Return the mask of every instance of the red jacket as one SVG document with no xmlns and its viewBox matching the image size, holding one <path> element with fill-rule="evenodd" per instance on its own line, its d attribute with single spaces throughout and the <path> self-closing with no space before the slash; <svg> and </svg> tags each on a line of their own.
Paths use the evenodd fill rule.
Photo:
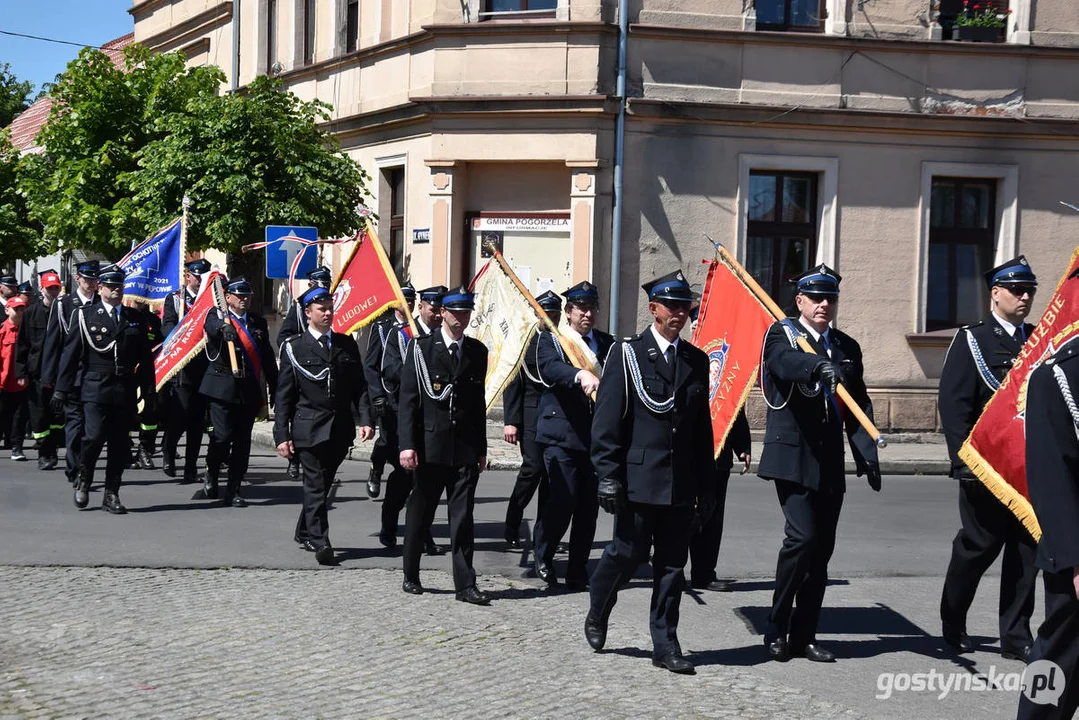
<svg viewBox="0 0 1079 720">
<path fill-rule="evenodd" d="M 7 392 L 17 392 L 25 390 L 27 386 L 27 379 L 17 377 L 15 368 L 16 360 L 15 355 L 18 330 L 9 319 L 4 321 L 0 329 L 0 391 Z"/>
</svg>

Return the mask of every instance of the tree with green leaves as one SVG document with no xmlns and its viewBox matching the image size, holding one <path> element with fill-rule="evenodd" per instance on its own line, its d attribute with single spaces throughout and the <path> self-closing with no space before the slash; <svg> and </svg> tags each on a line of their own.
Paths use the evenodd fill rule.
<svg viewBox="0 0 1079 720">
<path fill-rule="evenodd" d="M 11 267 L 16 260 L 29 260 L 44 254 L 40 230 L 29 219 L 28 210 L 25 199 L 19 192 L 17 186 L 17 166 L 20 152 L 10 143 L 9 133 L 0 130 L 0 265 Z"/>
<path fill-rule="evenodd" d="M 329 118 L 330 106 L 318 100 L 307 102 L 282 89 L 282 81 L 259 75 L 241 94 L 192 98 L 184 115 L 171 117 L 167 134 L 147 144 L 140 154 L 138 169 L 124 177 L 131 192 L 131 207 L 143 223 L 159 226 L 173 216 L 185 193 L 191 200 L 188 230 L 189 248 L 213 247 L 232 252 L 263 237 L 265 225 L 315 225 L 323 237 L 342 237 L 357 231 L 359 222 L 354 210 L 365 198 L 368 176 L 358 164 L 338 150 L 336 140 L 317 125 Z"/>
<path fill-rule="evenodd" d="M 5 128 L 13 121 L 15 117 L 28 107 L 31 102 L 30 97 L 33 87 L 32 83 L 25 81 L 20 82 L 11 71 L 8 63 L 2 63 L 0 67 L 0 129 Z"/>
</svg>

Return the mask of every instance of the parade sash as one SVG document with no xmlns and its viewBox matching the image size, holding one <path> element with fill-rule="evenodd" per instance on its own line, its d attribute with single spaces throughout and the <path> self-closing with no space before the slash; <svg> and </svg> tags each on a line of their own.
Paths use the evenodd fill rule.
<svg viewBox="0 0 1079 720">
<path fill-rule="evenodd" d="M 959 456 L 983 483 L 1023 524 L 1036 540 L 1040 538 L 1041 530 L 1029 499 L 1025 462 L 1025 415 L 1029 375 L 1065 343 L 1079 335 L 1079 247 L 1073 253 L 1067 270 L 1059 282 L 1045 312 L 1016 359 L 1012 367 L 985 408 L 959 452 Z"/>
<path fill-rule="evenodd" d="M 255 374 L 256 381 L 261 381 L 261 363 L 256 343 L 246 326 L 230 313 L 227 317 L 232 326 L 236 329 L 242 351 L 253 369 Z"/>
<path fill-rule="evenodd" d="M 168 226 L 160 230 L 137 246 L 120 261 L 119 265 L 125 272 L 124 290 L 125 301 L 134 300 L 146 302 L 154 307 L 161 305 L 168 296 L 182 287 L 184 244 L 183 220 L 179 217 Z"/>
<path fill-rule="evenodd" d="M 718 455 L 735 420 L 754 384 L 759 367 L 764 338 L 775 319 L 726 262 L 719 256 L 711 261 L 702 297 L 697 326 L 691 341 L 709 357 L 709 401 L 714 441 L 714 454 Z"/>
<path fill-rule="evenodd" d="M 215 299 L 215 288 L 220 292 L 221 272 L 214 270 L 203 278 L 203 285 L 195 301 L 182 319 L 164 341 L 155 359 L 155 368 L 156 386 L 158 390 L 204 348 L 206 343 L 204 325 L 207 314 L 217 306 Z"/>
<path fill-rule="evenodd" d="M 483 342 L 488 350 L 488 362 L 485 378 L 485 400 L 488 411 L 518 371 L 526 349 L 539 321 L 529 299 L 525 296 L 493 256 L 480 270 L 469 286 L 474 295 L 475 308 L 465 334 Z"/>
</svg>

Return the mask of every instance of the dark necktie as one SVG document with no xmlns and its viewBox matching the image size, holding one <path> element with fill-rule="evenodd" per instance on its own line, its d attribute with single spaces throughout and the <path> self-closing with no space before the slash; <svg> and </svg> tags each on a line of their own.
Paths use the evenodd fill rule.
<svg viewBox="0 0 1079 720">
<path fill-rule="evenodd" d="M 120 322 L 120 314 L 121 316 L 120 306 L 116 306 L 114 309 L 114 319 L 115 323 L 119 326 Z"/>
<path fill-rule="evenodd" d="M 330 337 L 328 333 L 323 335 L 319 338 L 319 342 L 323 349 L 325 353 L 330 354 Z"/>
<path fill-rule="evenodd" d="M 830 342 L 828 333 L 827 332 L 821 335 L 822 343 L 824 347 L 829 358 L 832 356 L 832 347 Z"/>
<path fill-rule="evenodd" d="M 667 348 L 664 354 L 665 360 L 669 366 L 673 367 L 674 357 L 674 345 L 672 344 L 667 347 Z"/>
<path fill-rule="evenodd" d="M 456 371 L 458 364 L 458 342 L 452 342 L 448 347 L 448 351 L 450 355 L 452 368 Z"/>
<path fill-rule="evenodd" d="M 590 334 L 584 336 L 585 341 L 588 348 L 595 354 L 596 350 L 596 345 L 595 347 L 593 336 Z"/>
</svg>

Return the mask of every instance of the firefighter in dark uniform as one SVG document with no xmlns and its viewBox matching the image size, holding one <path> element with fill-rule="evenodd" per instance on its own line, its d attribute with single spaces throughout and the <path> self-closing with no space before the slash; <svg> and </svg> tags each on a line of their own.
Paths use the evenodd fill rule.
<svg viewBox="0 0 1079 720">
<path fill-rule="evenodd" d="M 154 391 L 154 370 L 150 346 L 141 312 L 122 305 L 125 272 L 115 264 L 100 269 L 100 297 L 98 302 L 81 306 L 76 310 L 64 347 L 53 397 L 55 403 L 62 404 L 70 394 L 78 393 L 85 417 L 85 435 L 82 445 L 74 499 L 75 506 L 81 509 L 87 506 L 95 468 L 103 447 L 108 446 L 102 509 L 114 514 L 126 513 L 118 494 L 130 451 L 128 428 L 136 409 L 137 395 L 141 391 L 145 403 L 152 410 L 157 397 Z"/>
<path fill-rule="evenodd" d="M 53 304 L 56 313 L 49 322 L 42 354 L 41 382 L 44 388 L 52 390 L 57 383 L 60 360 L 68 336 L 78 328 L 73 325 L 77 308 L 98 302 L 98 282 L 99 262 L 95 260 L 81 263 L 76 267 L 76 291 L 63 296 Z M 54 417 L 63 417 L 66 452 L 65 462 L 66 466 L 65 473 L 69 481 L 74 484 L 77 477 L 84 432 L 84 421 L 81 394 L 77 385 L 66 396 L 64 402 L 56 402 L 55 397 L 50 399 L 50 411 Z M 75 376 L 76 383 L 81 382 L 81 376 Z"/>
<path fill-rule="evenodd" d="M 593 405 L 591 397 L 599 387 L 599 379 L 590 369 L 579 369 L 569 362 L 553 333 L 545 332 L 539 336 L 537 347 L 539 378 L 544 386 L 537 413 L 536 442 L 542 449 L 542 458 L 549 481 L 546 502 L 535 526 L 534 539 L 535 571 L 537 576 L 550 586 L 559 584 L 553 562 L 556 548 L 572 522 L 568 548 L 568 562 L 565 577 L 567 589 L 584 590 L 588 579 L 587 564 L 595 534 L 598 511 L 597 478 L 590 458 Z M 576 335 L 596 359 L 597 366 L 601 366 L 614 342 L 613 336 L 592 327 L 599 308 L 599 289 L 587 280 L 564 291 L 567 342 L 577 342 Z"/>
<path fill-rule="evenodd" d="M 590 607 L 585 620 L 585 640 L 598 652 L 605 644 L 609 617 L 620 590 L 652 553 L 653 585 L 649 625 L 653 644 L 653 664 L 677 673 L 692 674 L 695 668 L 683 656 L 676 634 L 695 504 L 706 517 L 714 503 L 714 483 L 708 482 L 707 468 L 713 464 L 713 440 L 708 401 L 709 376 L 707 355 L 678 337 L 687 322 L 693 294 L 681 271 L 652 280 L 643 286 L 654 322 L 640 334 L 614 346 L 603 368 L 606 381 L 600 384 L 592 428 L 591 455 L 598 477 L 599 505 L 615 515 L 613 539 L 606 547 L 590 581 Z"/>
<path fill-rule="evenodd" d="M 457 600 L 480 605 L 489 605 L 489 596 L 477 588 L 473 565 L 474 533 L 473 512 L 478 476 L 486 467 L 486 408 L 484 386 L 489 351 L 481 341 L 464 335 L 474 307 L 474 296 L 463 286 L 442 296 L 442 327 L 436 331 L 409 343 L 404 360 L 399 395 L 400 465 L 415 474 L 415 488 L 407 504 L 403 591 L 414 595 L 424 592 L 418 574 L 423 540 L 431 525 L 443 490 L 447 495 L 454 582 Z"/>
<path fill-rule="evenodd" d="M 241 277 L 228 282 L 225 289 L 228 312 L 210 312 L 205 320 L 206 350 L 209 366 L 200 386 L 200 392 L 208 398 L 210 416 L 213 432 L 207 455 L 207 472 L 203 490 L 205 497 L 212 500 L 218 497 L 220 468 L 224 461 L 228 464 L 227 486 L 222 501 L 222 506 L 245 507 L 247 503 L 241 496 L 240 487 L 248 467 L 251 445 L 251 435 L 256 416 L 265 401 L 262 379 L 266 379 L 272 399 L 276 391 L 277 367 L 265 318 L 248 310 L 253 292 L 250 282 Z M 239 375 L 232 375 L 229 342 L 235 347 Z"/>
<path fill-rule="evenodd" d="M 817 662 L 834 662 L 834 653 L 819 645 L 815 637 L 827 582 L 827 566 L 834 550 L 837 526 L 845 492 L 844 431 L 848 437 L 859 476 L 865 473 L 872 489 L 879 492 L 881 481 L 876 444 L 834 394 L 840 381 L 871 419 L 872 409 L 863 379 L 862 353 L 857 341 L 830 326 L 837 308 L 841 276 L 823 264 L 790 280 L 797 285 L 796 305 L 800 316 L 773 324 L 767 333 L 762 353 L 762 385 L 768 409 L 765 439 L 757 475 L 774 483 L 786 522 L 784 541 L 778 556 L 773 604 L 763 642 L 774 660 L 787 661 L 793 654 Z M 817 354 L 805 353 L 797 344 L 797 336 L 806 338 Z"/>
<path fill-rule="evenodd" d="M 198 461 L 206 426 L 207 403 L 205 397 L 199 391 L 199 386 L 208 369 L 208 359 L 199 352 L 164 386 L 163 404 L 166 409 L 162 450 L 162 471 L 169 477 L 176 477 L 176 454 L 180 437 L 184 435 L 185 445 L 182 485 L 198 482 Z M 185 287 L 167 297 L 162 310 L 161 327 L 163 337 L 168 337 L 189 312 L 197 299 L 203 276 L 211 270 L 211 263 L 203 258 L 185 263 Z"/>
<path fill-rule="evenodd" d="M 1028 691 L 1020 694 L 1018 720 L 1068 720 L 1079 710 L 1079 521 L 1079 406 L 1075 403 L 1079 393 L 1079 339 L 1071 339 L 1031 374 L 1028 382 L 1025 421 L 1027 477 L 1030 499 L 1042 532 L 1037 548 L 1036 565 L 1042 570 L 1046 593 L 1045 617 L 1029 657 L 1028 674 L 1037 661 L 1052 661 L 1061 671 L 1043 677 L 1041 682 L 1024 674 L 1024 682 L 1034 683 Z M 1034 690 L 1044 693 L 1042 698 L 1059 695 L 1058 703 L 1035 702 L 1038 696 L 1028 697 Z"/>
<path fill-rule="evenodd" d="M 17 342 L 17 355 L 21 375 L 29 380 L 28 394 L 31 431 L 38 444 L 38 470 L 48 471 L 55 469 L 58 464 L 57 450 L 63 439 L 63 428 L 62 417 L 53 415 L 49 409 L 53 389 L 44 387 L 42 380 L 43 358 L 44 347 L 50 323 L 58 321 L 55 306 L 61 290 L 61 283 L 58 275 L 53 269 L 39 273 L 41 291 L 40 297 L 30 304 L 25 311 Z"/>
<path fill-rule="evenodd" d="M 0 276 L 0 309 L 6 306 L 7 300 L 15 296 L 18 292 L 19 283 L 18 278 L 12 275 Z"/>
<path fill-rule="evenodd" d="M 391 405 L 390 409 L 397 419 L 397 441 L 399 447 L 400 420 L 399 399 L 403 362 L 411 331 L 407 322 L 398 322 L 393 328 L 383 352 L 380 385 Z M 413 490 L 414 480 L 412 472 L 403 468 L 400 473 L 393 473 L 389 476 L 381 510 L 381 526 L 378 539 L 384 547 L 391 548 L 396 547 L 399 516 Z M 437 332 L 442 325 L 442 297 L 447 291 L 446 286 L 434 286 L 420 290 L 417 312 L 413 319 L 421 337 Z M 425 537 L 424 554 L 435 556 L 445 554 L 445 549 L 435 543 L 428 527 Z"/>
<path fill-rule="evenodd" d="M 317 287 L 306 292 L 302 298 L 308 322 L 306 331 L 285 341 L 282 347 L 274 429 L 274 438 L 279 454 L 287 458 L 297 457 L 303 469 L 303 503 L 294 538 L 306 549 L 314 552 L 318 564 L 337 565 L 328 534 L 328 492 L 338 468 L 352 446 L 359 425 L 360 440 L 365 441 L 374 435 L 361 354 L 352 336 L 332 331 L 334 311 L 333 298 L 328 289 Z"/>
<path fill-rule="evenodd" d="M 953 542 L 940 605 L 944 641 L 960 652 L 971 652 L 975 648 L 967 632 L 967 615 L 982 577 L 1004 549 L 1000 585 L 999 626 L 1001 653 L 1005 658 L 1026 660 L 1033 644 L 1030 622 L 1034 607 L 1037 572 L 1035 542 L 1011 512 L 994 497 L 957 455 L 985 406 L 1006 375 L 1034 326 L 1023 322 L 1029 314 L 1038 283 L 1024 256 L 1019 256 L 985 273 L 993 310 L 981 321 L 958 331 L 945 358 L 939 385 L 939 412 L 951 460 L 951 476 L 959 481 L 959 513 L 962 526 Z"/>
<path fill-rule="evenodd" d="M 503 439 L 509 444 L 520 444 L 522 462 L 507 507 L 503 537 L 511 548 L 521 548 L 520 528 L 525 510 L 538 490 L 537 523 L 546 502 L 548 481 L 541 450 L 535 440 L 539 401 L 544 389 L 539 377 L 537 350 L 541 327 L 528 342 L 519 372 L 505 389 L 503 396 L 504 420 Z M 549 290 L 535 298 L 551 323 L 558 326 L 561 316 L 562 305 L 561 296 Z"/>
<path fill-rule="evenodd" d="M 373 412 L 378 423 L 378 435 L 371 452 L 371 466 L 367 483 L 367 493 L 369 498 L 377 498 L 380 493 L 385 463 L 389 462 L 393 468 L 391 473 L 400 471 L 397 466 L 399 451 L 396 444 L 396 400 L 389 397 L 382 383 L 382 363 L 387 341 L 393 339 L 394 326 L 402 322 L 407 325 L 407 319 L 415 304 L 415 289 L 409 282 L 400 287 L 408 308 L 393 308 L 386 312 L 373 324 L 364 359 L 364 371 Z"/>
<path fill-rule="evenodd" d="M 137 417 L 137 440 L 129 467 L 138 469 L 151 470 L 156 468 L 152 458 L 155 452 L 160 419 L 161 399 L 155 388 L 154 394 L 159 396 L 153 403 L 142 402 Z M 142 317 L 144 330 L 152 351 L 156 350 L 163 340 L 161 317 L 145 303 L 135 303 L 134 308 Z"/>
</svg>

